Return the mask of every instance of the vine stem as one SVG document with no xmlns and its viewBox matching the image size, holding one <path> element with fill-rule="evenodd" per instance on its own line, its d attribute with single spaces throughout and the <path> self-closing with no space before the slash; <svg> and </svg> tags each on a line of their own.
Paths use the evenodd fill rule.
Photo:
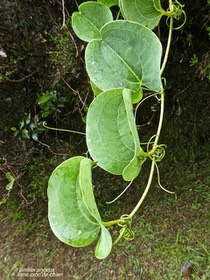
<svg viewBox="0 0 210 280">
<path fill-rule="evenodd" d="M 147 184 L 143 194 L 142 195 L 139 201 L 135 207 L 129 215 L 130 218 L 132 218 L 138 210 L 146 197 L 151 186 L 154 174 L 155 166 L 156 165 L 155 160 L 152 160 L 151 169 L 150 167 L 150 172 Z M 158 143 L 162 127 L 163 122 L 164 110 L 164 90 L 163 85 L 160 92 L 161 98 L 161 108 L 159 122 L 157 130 L 157 133 L 154 141 L 152 150 L 147 154 L 152 155 L 155 151 L 158 145 Z M 173 16 L 171 15 L 170 17 L 169 30 L 167 45 L 163 62 L 160 71 L 160 76 L 162 76 L 162 74 L 165 68 L 168 58 L 171 43 L 172 39 L 173 23 Z M 173 7 L 172 0 L 169 0 L 169 9 L 171 13 L 172 14 L 173 14 Z"/>
<path fill-rule="evenodd" d="M 116 219 L 118 220 L 114 220 L 106 222 L 103 221 L 102 224 L 106 227 L 107 227 L 117 224 L 123 220 L 121 219 Z"/>
<path fill-rule="evenodd" d="M 173 23 L 173 16 L 170 16 L 169 31 L 168 39 L 167 44 L 167 45 L 164 58 L 160 71 L 160 75 L 162 76 L 162 74 L 165 68 L 168 58 L 170 47 L 172 39 Z M 169 11 L 170 9 L 173 13 L 173 9 L 175 9 L 173 7 L 172 0 L 169 0 Z"/>
<path fill-rule="evenodd" d="M 132 219 L 132 218 L 136 213 L 141 206 L 148 193 L 151 186 L 154 174 L 156 164 L 155 160 L 152 160 L 151 166 L 150 168 L 150 172 L 146 187 L 139 201 L 136 205 L 134 209 L 132 211 L 128 216 Z M 161 108 L 159 122 L 156 135 L 155 138 L 152 149 L 147 153 L 147 155 L 151 155 L 156 151 L 162 127 L 163 122 L 164 110 L 164 95 L 165 97 L 164 91 L 163 84 L 160 91 Z M 165 68 L 168 58 L 171 43 L 172 39 L 173 23 L 173 16 L 171 15 L 170 17 L 169 32 L 166 50 L 163 62 L 160 71 L 160 76 L 162 76 L 162 74 Z M 173 11 L 173 7 L 172 0 L 169 0 L 169 9 L 172 14 Z M 110 222 L 106 223 L 102 223 L 106 226 L 108 226 L 112 224 L 116 224 L 117 220 Z M 124 231 L 123 231 L 118 238 L 117 237 L 116 243 L 122 238 Z"/>
<path fill-rule="evenodd" d="M 151 186 L 152 181 L 154 173 L 155 167 L 155 161 L 153 160 L 151 165 L 150 172 L 147 184 L 143 194 L 140 199 L 136 206 L 135 207 L 129 215 L 129 217 L 131 217 L 132 218 L 138 210 L 142 204 Z M 162 88 L 161 97 L 161 106 L 160 117 L 157 132 L 154 142 L 152 150 L 149 152 L 154 152 L 157 146 L 159 139 L 162 127 L 163 122 L 164 110 L 164 91 Z"/>
<path fill-rule="evenodd" d="M 112 246 L 113 247 L 115 247 L 121 239 L 123 236 L 125 232 L 125 228 L 122 228 L 122 229 L 119 235 L 115 241 L 114 242 Z"/>
<path fill-rule="evenodd" d="M 44 122 L 43 127 L 44 127 L 48 129 L 58 131 L 67 132 L 83 135 L 87 135 L 85 133 L 77 131 L 66 129 L 60 128 L 56 128 L 50 127 L 46 125 L 45 124 Z"/>
<path fill-rule="evenodd" d="M 65 26 L 65 20 L 66 22 L 65 17 L 65 2 L 64 1 L 66 0 L 62 0 L 62 8 L 63 20 L 61 29 L 63 29 Z"/>
<path fill-rule="evenodd" d="M 135 207 L 132 211 L 128 216 L 128 217 L 132 218 L 138 210 L 142 204 L 147 195 L 149 190 L 151 186 L 152 180 L 154 175 L 155 165 L 155 160 L 152 160 L 151 169 L 150 167 L 150 172 L 147 184 L 143 194 L 142 195 L 139 201 Z M 159 122 L 155 139 L 154 141 L 152 150 L 148 153 L 154 153 L 157 147 L 161 131 L 163 122 L 164 110 L 164 90 L 162 86 L 162 89 L 160 93 L 161 97 L 161 106 Z M 103 222 L 103 225 L 106 226 L 110 226 L 116 224 L 122 220 L 116 220 L 108 222 Z M 119 240 L 123 235 L 124 234 L 120 234 L 119 238 L 116 240 Z"/>
<path fill-rule="evenodd" d="M 144 200 L 147 195 L 151 185 L 154 173 L 155 163 L 155 161 L 152 161 L 151 167 L 150 169 L 150 173 L 146 188 L 145 189 L 143 194 L 140 199 L 138 203 L 129 215 L 132 218 L 138 210 L 142 204 Z"/>
<path fill-rule="evenodd" d="M 114 199 L 108 202 L 105 203 L 110 204 L 114 202 L 120 198 L 127 190 L 131 185 L 133 182 L 132 180 L 121 193 Z"/>
</svg>

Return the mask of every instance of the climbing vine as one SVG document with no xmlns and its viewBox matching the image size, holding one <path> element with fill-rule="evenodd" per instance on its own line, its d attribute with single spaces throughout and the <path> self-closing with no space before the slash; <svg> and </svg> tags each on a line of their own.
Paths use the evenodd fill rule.
<svg viewBox="0 0 210 280">
<path fill-rule="evenodd" d="M 49 180 L 48 193 L 48 213 L 51 229 L 60 240 L 74 247 L 84 247 L 98 239 L 95 250 L 95 256 L 99 259 L 103 259 L 109 255 L 113 247 L 123 238 L 130 240 L 134 238 L 134 233 L 132 229 L 132 220 L 145 198 L 150 188 L 155 170 L 157 174 L 159 186 L 165 190 L 161 185 L 158 166 L 158 162 L 165 156 L 165 145 L 159 143 L 164 113 L 164 89 L 165 81 L 162 76 L 167 62 L 174 26 L 174 20 L 187 19 L 183 7 L 177 0 L 169 0 L 167 11 L 162 8 L 160 0 L 99 0 L 95 2 L 91 1 L 80 4 L 79 11 L 72 14 L 72 27 L 77 36 L 88 43 L 86 48 L 85 57 L 86 68 L 95 97 L 88 109 L 86 121 L 86 141 L 90 158 L 78 156 L 66 160 L 54 170 Z M 130 214 L 124 214 L 116 220 L 106 222 L 101 219 L 94 197 L 92 183 L 92 168 L 97 166 L 112 174 L 121 175 L 124 180 L 128 182 L 128 188 L 139 174 L 143 165 L 147 161 L 151 161 L 151 166 L 148 181 L 143 194 Z M 156 98 L 161 104 L 159 122 L 156 133 L 148 142 L 146 150 L 142 148 L 140 137 L 137 130 L 134 113 L 144 101 L 144 91 L 148 92 L 146 98 Z M 156 34 L 152 31 L 164 16 L 169 29 L 168 40 L 164 57 L 162 53 L 162 45 Z M 118 238 L 112 242 L 111 231 L 112 225 L 118 225 L 120 229 Z M 119 5 L 120 14 L 114 19 L 110 7 Z"/>
</svg>

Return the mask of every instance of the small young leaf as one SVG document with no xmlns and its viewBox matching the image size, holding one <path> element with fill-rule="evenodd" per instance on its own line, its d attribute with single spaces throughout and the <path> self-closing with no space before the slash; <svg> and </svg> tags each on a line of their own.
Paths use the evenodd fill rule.
<svg viewBox="0 0 210 280">
<path fill-rule="evenodd" d="M 21 130 L 24 126 L 25 125 L 25 121 L 23 120 L 22 120 L 19 125 L 19 129 Z"/>
<path fill-rule="evenodd" d="M 91 79 L 95 85 L 104 91 L 114 88 L 126 88 L 134 90 L 138 90 L 143 85 L 149 89 L 155 91 L 159 90 L 161 86 L 160 69 L 160 63 L 162 51 L 162 46 L 157 36 L 152 31 L 140 24 L 133 22 L 118 20 L 106 24 L 101 30 L 101 40 L 94 40 L 89 43 L 86 49 L 85 59 L 87 71 Z"/>
<path fill-rule="evenodd" d="M 48 102 L 50 102 L 48 101 L 52 98 L 52 94 L 51 96 L 50 92 L 47 91 L 44 95 L 40 96 L 38 100 L 38 104 L 42 109 L 42 106 L 46 104 Z"/>
<path fill-rule="evenodd" d="M 36 131 L 34 131 L 31 136 L 33 137 L 31 138 L 35 141 L 38 141 L 38 135 Z"/>
<path fill-rule="evenodd" d="M 25 138 L 26 139 L 30 139 L 29 131 L 27 129 L 23 129 L 21 133 L 24 139 Z"/>
<path fill-rule="evenodd" d="M 31 119 L 31 113 L 29 113 L 29 114 L 25 116 L 24 120 L 26 125 L 28 125 L 30 123 Z"/>
<path fill-rule="evenodd" d="M 99 39 L 101 38 L 100 29 L 107 23 L 113 20 L 112 14 L 109 8 L 105 5 L 101 3 L 91 2 L 85 2 L 79 6 L 79 12 L 74 12 L 72 16 L 72 26 L 74 31 L 79 38 L 85 41 L 89 42 L 94 39 Z"/>
<path fill-rule="evenodd" d="M 9 181 L 9 182 L 6 186 L 6 190 L 8 190 L 8 191 L 13 187 L 15 180 L 15 179 L 11 174 L 10 172 L 7 172 L 5 176 L 6 176 L 6 177 Z"/>
<path fill-rule="evenodd" d="M 134 21 L 139 23 L 150 29 L 154 29 L 158 24 L 161 18 L 162 14 L 160 10 L 161 4 L 160 5 L 160 0 L 119 0 L 121 12 L 122 12 L 123 16 L 126 20 Z"/>
</svg>

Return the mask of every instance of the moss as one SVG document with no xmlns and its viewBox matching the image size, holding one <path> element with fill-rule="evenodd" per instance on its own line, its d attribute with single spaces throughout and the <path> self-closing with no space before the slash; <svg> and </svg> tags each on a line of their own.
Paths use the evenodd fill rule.
<svg viewBox="0 0 210 280">
<path fill-rule="evenodd" d="M 1 79 L 6 80 L 17 80 L 29 75 L 35 79 L 39 86 L 43 89 L 49 89 L 54 82 L 57 74 L 61 66 L 61 60 L 58 61 L 57 56 L 62 56 L 62 66 L 66 72 L 71 73 L 71 69 L 75 68 L 74 57 L 75 52 L 73 43 L 69 32 L 60 30 L 62 16 L 61 7 L 56 1 L 44 2 L 41 4 L 37 2 L 29 1 L 25 2 L 20 0 L 17 5 L 16 1 L 9 3 L 7 1 L 3 1 L 0 11 L 3 14 L 8 15 L 2 19 L 2 24 L 0 28 L 0 35 L 1 47 L 5 52 L 7 57 L 2 59 Z M 68 53 L 68 57 L 63 55 Z"/>
</svg>

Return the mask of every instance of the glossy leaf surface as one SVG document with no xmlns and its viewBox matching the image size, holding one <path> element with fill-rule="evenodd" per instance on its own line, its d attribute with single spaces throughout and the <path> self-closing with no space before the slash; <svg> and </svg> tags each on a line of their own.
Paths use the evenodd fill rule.
<svg viewBox="0 0 210 280">
<path fill-rule="evenodd" d="M 114 89 L 102 93 L 93 101 L 88 110 L 86 128 L 86 137 L 88 149 L 94 161 L 103 169 L 113 174 L 121 175 L 124 169 L 133 159 L 136 154 L 140 154 L 141 150 L 139 144 L 138 135 L 136 129 L 135 122 L 132 110 L 131 91 L 127 90 L 126 92 L 129 96 L 130 101 L 129 104 L 125 105 L 123 97 L 123 89 Z M 130 108 L 126 110 L 126 106 Z"/>
<path fill-rule="evenodd" d="M 125 19 L 128 20 L 137 22 L 149 28 L 150 29 L 154 29 L 158 24 L 160 20 L 162 15 L 160 9 L 161 5 L 160 4 L 160 0 L 119 0 L 120 6 L 121 11 Z"/>
<path fill-rule="evenodd" d="M 98 40 L 94 40 L 89 43 L 86 49 L 86 53 L 85 58 L 87 71 L 91 79 L 95 85 L 104 91 L 114 88 L 126 88 L 135 90 L 139 90 L 142 85 L 143 85 L 151 90 L 157 91 L 161 86 L 160 71 L 160 62 L 162 50 L 161 43 L 155 34 L 147 28 L 137 23 L 119 20 L 106 24 L 101 30 L 101 35 L 102 39 Z"/>
<path fill-rule="evenodd" d="M 74 12 L 72 16 L 72 27 L 77 36 L 81 39 L 88 42 L 94 39 L 99 39 L 101 38 L 100 29 L 107 23 L 113 20 L 112 14 L 108 7 L 105 5 L 101 3 L 93 2 L 85 2 L 79 6 L 79 12 Z"/>
</svg>

